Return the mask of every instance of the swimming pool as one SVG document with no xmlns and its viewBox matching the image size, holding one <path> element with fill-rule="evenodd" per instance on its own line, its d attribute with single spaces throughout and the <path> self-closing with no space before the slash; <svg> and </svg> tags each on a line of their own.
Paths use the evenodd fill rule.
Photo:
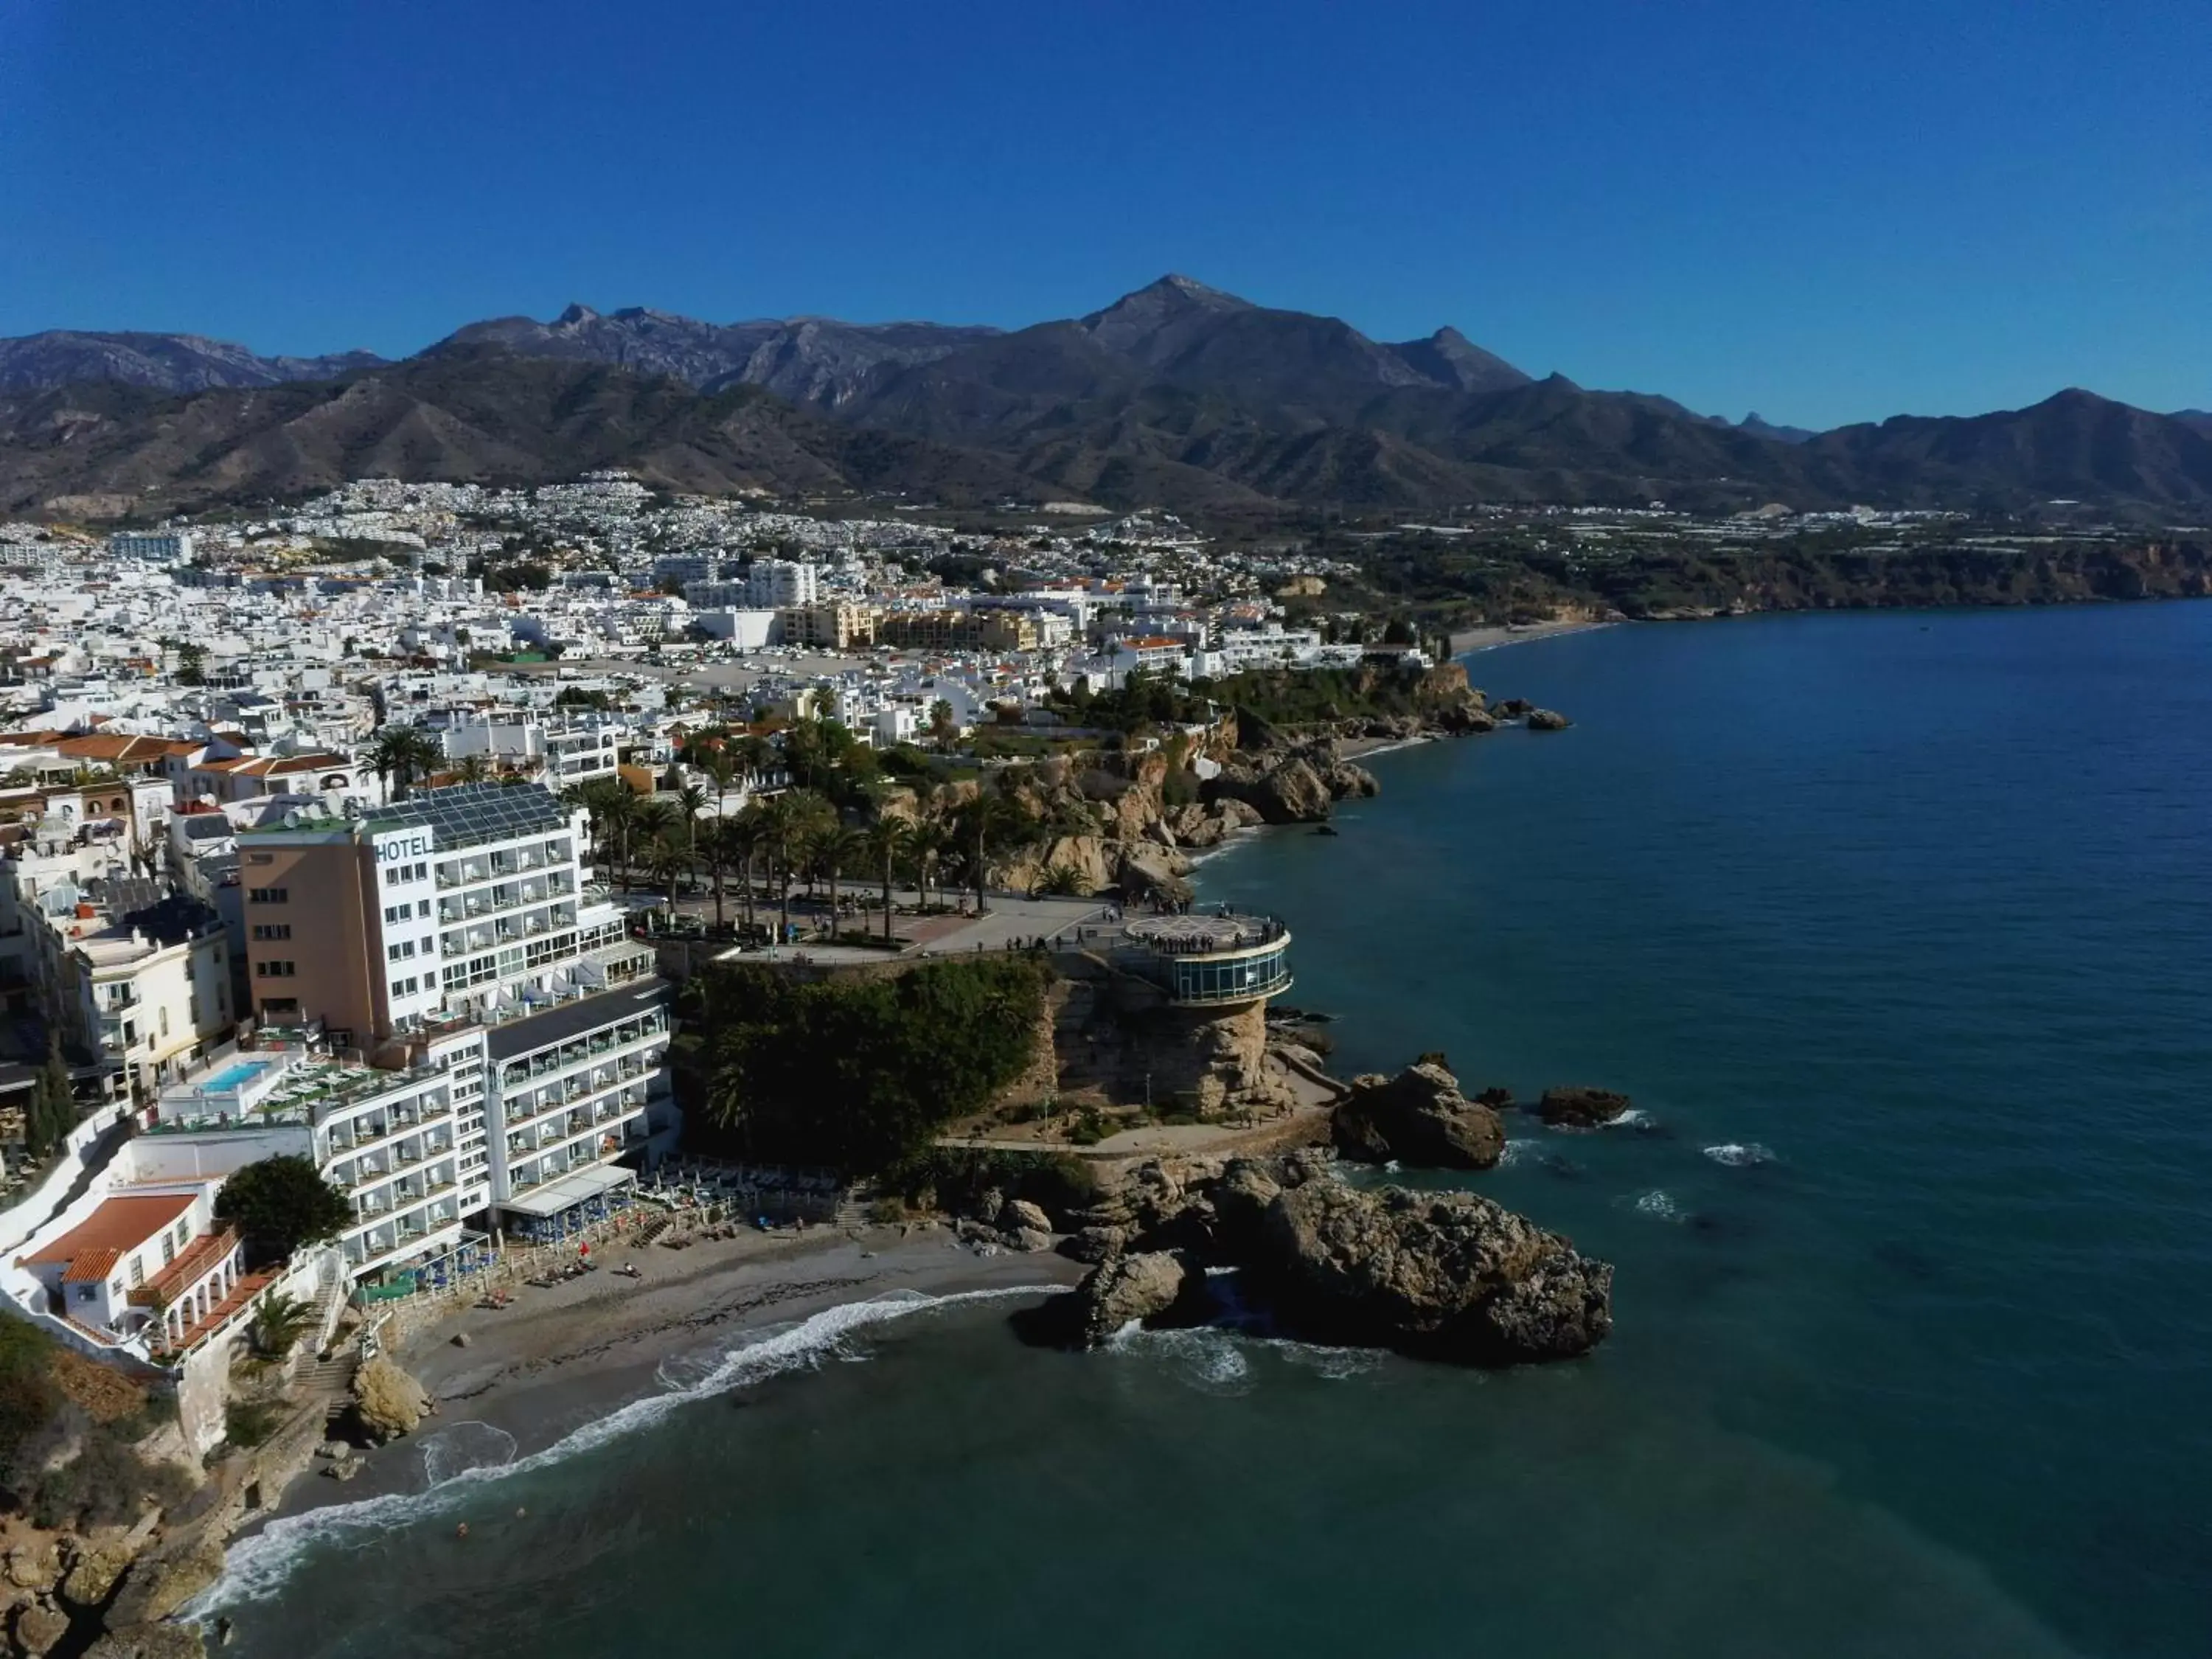
<svg viewBox="0 0 2212 1659">
<path fill-rule="evenodd" d="M 264 1060 L 235 1063 L 209 1079 L 202 1087 L 210 1091 L 228 1091 L 240 1089 L 270 1069 L 270 1062 Z"/>
</svg>

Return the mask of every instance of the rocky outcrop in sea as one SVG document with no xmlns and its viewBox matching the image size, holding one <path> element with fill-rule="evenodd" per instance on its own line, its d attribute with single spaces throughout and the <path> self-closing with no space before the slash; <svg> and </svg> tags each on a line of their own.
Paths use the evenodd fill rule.
<svg viewBox="0 0 2212 1659">
<path fill-rule="evenodd" d="M 1492 1107 L 1465 1099 L 1453 1074 L 1432 1060 L 1408 1066 L 1394 1079 L 1374 1073 L 1356 1078 L 1346 1097 L 1334 1109 L 1331 1134 L 1341 1157 L 1375 1164 L 1395 1160 L 1419 1167 L 1478 1170 L 1493 1168 L 1503 1154 L 1506 1139 L 1503 1121 Z"/>
<path fill-rule="evenodd" d="M 1204 1267 L 1240 1268 L 1243 1291 L 1285 1334 L 1332 1344 L 1387 1347 L 1422 1358 L 1484 1367 L 1577 1358 L 1600 1344 L 1611 1331 L 1611 1265 L 1578 1254 L 1571 1242 L 1478 1194 L 1360 1188 L 1345 1180 L 1328 1157 L 1300 1152 L 1280 1158 L 1146 1163 L 1074 1216 L 1069 1254 L 1099 1261 L 1077 1288 L 1017 1317 L 1029 1340 L 1079 1347 L 1097 1346 L 1131 1322 L 1199 1323 L 1210 1315 Z"/>
</svg>

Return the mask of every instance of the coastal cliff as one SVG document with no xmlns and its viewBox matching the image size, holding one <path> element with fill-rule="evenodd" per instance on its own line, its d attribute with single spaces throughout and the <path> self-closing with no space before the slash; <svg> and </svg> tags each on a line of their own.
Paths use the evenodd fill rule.
<svg viewBox="0 0 2212 1659">
<path fill-rule="evenodd" d="M 954 813 L 984 793 L 1004 800 L 1037 831 L 997 868 L 1000 880 L 1017 890 L 1082 895 L 1117 891 L 1130 901 L 1188 902 L 1192 858 L 1249 828 L 1325 823 L 1340 802 L 1376 796 L 1382 785 L 1356 757 L 1375 748 L 1436 738 L 1480 735 L 1518 721 L 1534 730 L 1558 729 L 1565 720 L 1518 698 L 1493 704 L 1457 662 L 1411 672 L 1387 664 L 1299 675 L 1257 672 L 1241 675 L 1217 688 L 1233 699 L 1198 738 L 1184 733 L 1148 750 L 1109 749 L 1018 766 L 940 791 L 935 810 Z"/>
<path fill-rule="evenodd" d="M 1286 1334 L 1335 1345 L 1389 1347 L 1418 1357 L 1482 1367 L 1581 1358 L 1611 1333 L 1611 1264 L 1581 1255 L 1569 1241 L 1474 1193 L 1359 1188 L 1344 1181 L 1324 1156 L 1297 1152 L 1283 1158 L 1157 1161 L 1143 1164 L 1060 1220 L 1076 1225 L 1077 1253 L 1099 1261 L 1078 1287 L 1016 1317 L 1023 1334 L 1036 1342 L 1097 1347 L 1130 1322 L 1200 1324 L 1218 1313 L 1206 1288 L 1206 1267 L 1240 1269 L 1245 1290 Z"/>
</svg>

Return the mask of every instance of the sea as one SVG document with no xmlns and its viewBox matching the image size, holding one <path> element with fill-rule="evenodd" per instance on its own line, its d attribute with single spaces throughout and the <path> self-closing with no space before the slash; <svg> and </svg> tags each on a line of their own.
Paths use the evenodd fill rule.
<svg viewBox="0 0 2212 1659">
<path fill-rule="evenodd" d="M 1613 1338 L 1588 1362 L 1488 1375 L 1280 1341 L 1258 1325 L 1133 1336 L 1091 1356 L 1026 1349 L 1008 1331 L 1009 1297 L 878 1299 L 671 1363 L 655 1394 L 526 1458 L 495 1431 L 453 1422 L 417 1445 L 419 1490 L 284 1523 L 246 1545 L 215 1597 L 242 1656 L 584 1656 L 1356 1655 L 1719 1659 L 2204 1659 L 2212 1639 L 2212 604 L 1829 615 L 1617 628 L 1477 654 L 1474 683 L 1567 712 L 1573 728 L 1419 745 L 1373 759 L 1384 793 L 1341 811 L 1341 834 L 1255 833 L 1201 867 L 1204 897 L 1279 914 L 1293 930 L 1297 1006 L 1328 1014 L 1340 1071 L 1387 1070 L 1440 1049 L 1468 1089 L 1598 1084 L 1633 1097 L 1622 1125 L 1571 1133 L 1514 1114 L 1507 1163 L 1481 1176 L 1395 1177 L 1482 1190 L 1618 1264 Z"/>
</svg>

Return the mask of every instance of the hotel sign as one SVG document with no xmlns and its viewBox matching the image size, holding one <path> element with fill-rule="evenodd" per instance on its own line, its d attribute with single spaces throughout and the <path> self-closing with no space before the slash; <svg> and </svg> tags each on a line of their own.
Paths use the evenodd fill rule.
<svg viewBox="0 0 2212 1659">
<path fill-rule="evenodd" d="M 428 830 L 419 830 L 411 833 L 383 841 L 378 845 L 377 858 L 380 864 L 428 854 L 432 849 L 433 836 Z"/>
</svg>

